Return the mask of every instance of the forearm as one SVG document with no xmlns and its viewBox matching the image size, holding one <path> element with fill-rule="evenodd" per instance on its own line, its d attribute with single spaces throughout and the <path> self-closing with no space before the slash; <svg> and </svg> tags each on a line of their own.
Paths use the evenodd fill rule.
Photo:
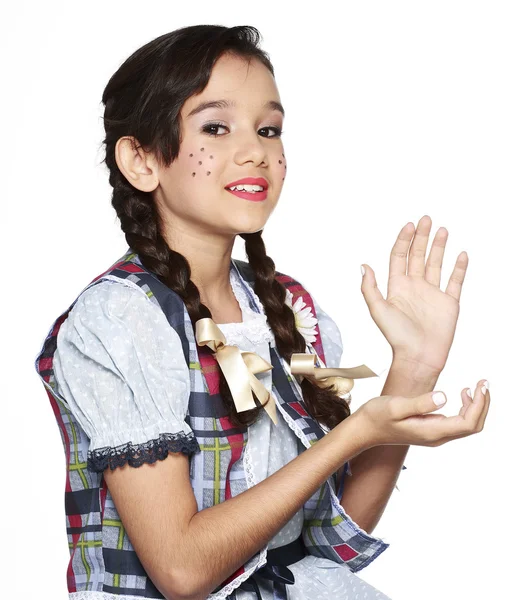
<svg viewBox="0 0 508 600">
<path fill-rule="evenodd" d="M 352 475 L 345 478 L 343 495 L 341 503 L 346 513 L 368 533 L 372 533 L 383 514 L 397 481 L 409 448 L 409 445 L 382 445 L 367 449 L 350 461 Z M 439 375 L 431 375 L 407 364 L 400 364 L 394 359 L 381 394 L 382 395 L 398 395 L 412 397 L 434 390 Z"/>
<path fill-rule="evenodd" d="M 320 486 L 343 464 L 362 451 L 363 446 L 355 420 L 346 419 L 326 435 L 283 467 L 248 490 L 224 502 L 197 512 L 192 518 L 185 532 L 183 544 L 178 553 L 183 563 L 179 566 L 181 598 L 204 598 L 230 576 L 269 541 L 296 513 Z"/>
</svg>

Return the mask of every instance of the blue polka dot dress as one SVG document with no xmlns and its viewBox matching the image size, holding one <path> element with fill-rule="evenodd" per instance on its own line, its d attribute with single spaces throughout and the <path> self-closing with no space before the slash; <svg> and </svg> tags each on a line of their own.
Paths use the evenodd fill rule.
<svg viewBox="0 0 508 600">
<path fill-rule="evenodd" d="M 190 387 L 188 369 L 181 348 L 180 338 L 170 326 L 161 310 L 134 284 L 124 280 L 106 281 L 101 282 L 82 293 L 60 330 L 53 364 L 57 391 L 63 396 L 90 439 L 90 450 L 106 446 L 117 446 L 126 442 L 141 443 L 157 437 L 160 432 L 190 431 L 185 418 Z M 328 559 L 308 555 L 289 567 L 295 578 L 295 584 L 286 586 L 289 600 L 391 600 L 387 596 L 364 581 L 346 567 Z M 266 411 L 261 411 L 258 421 L 249 426 L 246 453 L 247 477 L 251 488 L 298 456 L 305 448 L 279 412 L 278 425 L 273 424 Z M 238 346 L 241 350 L 255 352 L 270 362 L 270 345 L 276 345 L 259 298 L 251 292 L 261 312 L 257 313 L 250 308 L 244 285 L 235 269 L 230 270 L 232 288 L 242 310 L 243 323 L 217 324 L 230 344 Z M 333 320 L 315 302 L 327 367 L 339 367 L 342 351 L 342 342 L 340 332 Z M 302 507 L 268 543 L 268 549 L 288 544 L 299 537 L 303 523 Z M 264 600 L 275 600 L 272 583 L 254 574 Z M 238 600 L 256 600 L 256 593 L 236 589 Z M 271 390 L 271 370 L 256 376 Z M 104 399 L 113 396 L 121 399 L 112 411 Z M 104 596 L 90 592 L 89 600 L 102 600 Z M 86 355 L 76 349 L 85 345 Z"/>
<path fill-rule="evenodd" d="M 295 577 L 295 584 L 286 586 L 288 600 L 374 600 L 391 600 L 387 596 L 368 584 L 346 567 L 328 559 L 309 555 L 289 566 Z M 276 426 L 265 411 L 261 411 L 259 419 L 249 427 L 247 450 L 253 469 L 253 480 L 248 485 L 253 485 L 275 472 L 306 449 L 278 411 L 278 422 Z M 243 323 L 217 324 L 225 336 L 228 344 L 236 345 L 243 350 L 255 352 L 270 362 L 269 344 L 276 345 L 258 297 L 254 296 L 262 312 L 257 314 L 250 309 L 241 283 L 235 278 L 232 282 L 234 292 L 243 312 Z M 342 341 L 339 329 L 333 321 L 314 301 L 328 367 L 338 367 L 342 352 Z M 298 538 L 301 532 L 303 523 L 303 508 L 268 542 L 268 549 L 286 545 Z M 271 583 L 254 575 L 264 600 L 274 600 L 274 595 Z M 271 370 L 257 375 L 267 389 L 271 389 Z M 255 593 L 237 590 L 237 599 L 242 600 L 255 600 Z"/>
</svg>

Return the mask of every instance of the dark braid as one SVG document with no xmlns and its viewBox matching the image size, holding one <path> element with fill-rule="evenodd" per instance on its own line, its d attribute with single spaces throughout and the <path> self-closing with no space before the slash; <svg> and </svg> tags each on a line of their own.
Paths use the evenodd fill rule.
<svg viewBox="0 0 508 600">
<path fill-rule="evenodd" d="M 109 181 L 113 189 L 112 202 L 128 244 L 139 256 L 144 266 L 182 298 L 194 327 L 199 318 L 212 317 L 208 307 L 201 302 L 198 288 L 191 279 L 191 269 L 186 257 L 170 248 L 163 236 L 162 219 L 151 192 L 140 191 L 126 179 L 116 163 L 115 150 L 118 140 L 127 136 L 138 146 L 153 154 L 160 165 L 168 167 L 180 152 L 180 110 L 188 98 L 203 91 L 208 83 L 215 63 L 224 53 L 231 53 L 247 60 L 257 59 L 274 75 L 274 70 L 268 55 L 258 46 L 260 35 L 256 28 L 248 26 L 195 25 L 178 29 L 150 41 L 127 58 L 110 79 L 103 93 L 105 139 L 105 162 L 110 172 Z M 305 341 L 296 328 L 293 311 L 285 304 L 286 289 L 274 279 L 275 269 L 273 261 L 266 254 L 263 239 L 259 233 L 243 234 L 249 262 L 255 274 L 255 291 L 264 306 L 268 321 L 274 333 L 278 351 L 289 363 L 292 352 L 305 352 Z M 329 388 L 324 390 L 304 379 L 301 387 L 308 412 L 331 429 L 350 414 L 348 405 Z M 246 427 L 256 421 L 263 409 L 260 400 L 255 398 L 257 408 L 237 413 L 224 373 L 220 372 L 219 390 L 232 424 L 237 427 Z"/>
<path fill-rule="evenodd" d="M 256 276 L 254 290 L 264 307 L 267 318 L 274 335 L 278 351 L 289 365 L 292 353 L 304 353 L 306 349 L 306 341 L 297 328 L 293 311 L 285 302 L 286 296 L 286 287 L 275 278 L 276 271 L 274 262 L 267 254 L 261 231 L 255 233 L 240 234 L 246 243 L 246 252 L 249 263 Z M 303 377 L 301 384 L 302 391 L 307 409 L 313 417 L 331 429 L 351 414 L 348 403 L 337 395 L 332 386 L 320 387 Z"/>
<path fill-rule="evenodd" d="M 128 244 L 139 255 L 144 266 L 154 273 L 183 299 L 193 323 L 203 317 L 212 317 L 209 309 L 201 303 L 198 289 L 192 281 L 190 265 L 183 255 L 171 249 L 166 242 L 162 234 L 160 217 L 150 193 L 142 192 L 133 187 L 125 178 L 118 168 L 114 168 L 112 203 L 119 219 Z"/>
<path fill-rule="evenodd" d="M 150 193 L 142 192 L 131 186 L 117 167 L 113 165 L 109 182 L 113 185 L 112 204 L 119 219 L 128 244 L 139 256 L 144 266 L 156 275 L 166 285 L 180 296 L 185 304 L 194 327 L 198 320 L 205 317 L 212 318 L 212 314 L 207 306 L 201 303 L 199 291 L 196 285 L 192 282 L 190 265 L 184 256 L 170 248 L 162 235 L 160 216 Z M 242 427 L 250 425 L 257 419 L 262 408 L 252 409 L 248 411 L 237 413 L 229 386 L 221 370 L 219 370 L 220 378 L 219 389 L 233 425 Z M 257 405 L 261 407 L 262 403 L 254 395 Z"/>
</svg>

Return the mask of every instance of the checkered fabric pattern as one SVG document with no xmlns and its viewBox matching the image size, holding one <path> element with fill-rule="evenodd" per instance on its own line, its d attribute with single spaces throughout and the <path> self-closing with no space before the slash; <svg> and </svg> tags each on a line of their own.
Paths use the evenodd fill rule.
<svg viewBox="0 0 508 600">
<path fill-rule="evenodd" d="M 60 430 L 66 457 L 65 505 L 70 556 L 67 578 L 69 592 L 84 591 L 100 591 L 121 596 L 136 596 L 142 598 L 164 598 L 147 575 L 134 550 L 116 509 L 102 474 L 88 467 L 88 449 L 90 441 L 73 416 L 64 398 L 56 395 L 52 363 L 59 329 L 78 298 L 53 324 L 35 361 L 35 367 L 45 387 Z M 190 478 L 199 510 L 212 506 L 235 496 L 248 489 L 244 463 L 245 450 L 248 439 L 247 427 L 234 427 L 226 413 L 219 391 L 219 367 L 210 348 L 197 346 L 190 317 L 181 298 L 144 267 L 136 254 L 130 249 L 106 271 L 94 279 L 84 290 L 105 278 L 127 279 L 139 286 L 162 311 L 179 336 L 189 369 L 191 388 L 186 419 L 195 436 L 189 449 Z M 304 505 L 303 539 L 309 553 L 343 563 L 353 572 L 360 570 L 387 548 L 388 544 L 363 532 L 344 512 L 335 493 L 336 481 L 331 476 Z M 299 386 L 276 348 L 270 348 L 272 366 L 273 395 L 284 418 L 307 449 L 327 433 L 306 411 Z M 258 552 L 208 596 L 215 599 L 236 598 L 235 589 L 266 562 L 266 547 Z M 252 309 L 259 310 L 252 295 L 254 276 L 249 264 L 243 261 L 232 260 L 243 279 Z M 288 276 L 277 272 L 276 277 L 296 297 L 301 296 L 306 304 L 315 312 L 312 298 L 300 284 Z M 317 338 L 312 347 L 324 362 L 324 358 L 318 324 Z"/>
</svg>

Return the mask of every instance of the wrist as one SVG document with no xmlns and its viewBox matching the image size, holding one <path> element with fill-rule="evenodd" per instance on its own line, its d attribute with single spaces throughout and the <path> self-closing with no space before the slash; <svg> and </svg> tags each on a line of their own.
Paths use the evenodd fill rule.
<svg viewBox="0 0 508 600">
<path fill-rule="evenodd" d="M 361 406 L 342 422 L 339 426 L 343 426 L 344 430 L 342 434 L 350 443 L 349 460 L 351 460 L 374 446 L 378 445 L 375 439 L 375 432 L 369 419 L 365 418 L 362 406 Z"/>
<path fill-rule="evenodd" d="M 390 372 L 395 373 L 400 377 L 409 379 L 420 384 L 435 385 L 441 372 L 434 369 L 417 360 L 397 355 L 394 355 L 390 368 Z"/>
<path fill-rule="evenodd" d="M 402 363 L 394 361 L 391 366 L 382 390 L 381 395 L 385 395 L 413 397 L 432 391 L 436 385 L 439 374 L 417 364 L 409 363 L 405 361 Z"/>
</svg>

